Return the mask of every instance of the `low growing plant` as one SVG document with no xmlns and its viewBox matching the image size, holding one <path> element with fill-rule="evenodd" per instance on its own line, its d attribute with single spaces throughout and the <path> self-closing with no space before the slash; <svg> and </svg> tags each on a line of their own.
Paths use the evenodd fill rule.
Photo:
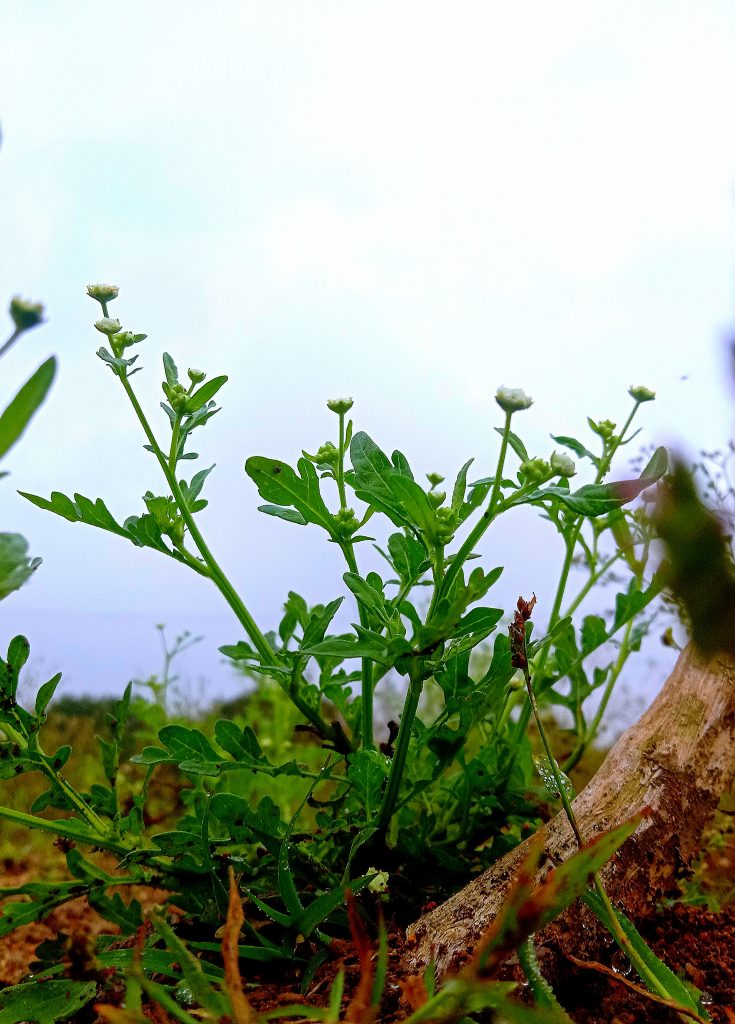
<svg viewBox="0 0 735 1024">
<path fill-rule="evenodd" d="M 0 807 L 0 817 L 54 834 L 66 844 L 71 882 L 33 883 L 11 891 L 27 899 L 4 905 L 0 935 L 79 894 L 130 936 L 145 923 L 139 902 L 121 898 L 120 889 L 142 884 L 165 889 L 187 923 L 177 936 L 160 917 L 138 949 L 101 949 L 99 964 L 121 968 L 140 964 L 131 999 L 138 1006 L 147 971 L 163 975 L 167 1001 L 183 975 L 182 935 L 203 959 L 199 969 L 210 979 L 219 975 L 206 956 L 218 948 L 213 938 L 232 908 L 233 890 L 248 903 L 248 918 L 238 930 L 238 961 L 301 963 L 307 981 L 324 958 L 329 939 L 347 930 L 346 894 L 379 889 L 397 920 L 409 920 L 427 899 L 440 900 L 534 830 L 551 803 L 561 800 L 574 826 L 567 780 L 547 742 L 541 708 L 566 707 L 573 723 L 570 763 L 576 763 L 596 735 L 604 709 L 629 655 L 640 647 L 652 603 L 664 586 L 664 573 L 651 571 L 652 526 L 633 501 L 667 473 L 667 452 L 659 447 L 638 478 L 609 481 L 613 459 L 636 435 L 632 420 L 654 394 L 643 387 L 630 388 L 631 408 L 620 429 L 611 420 L 588 421 L 597 452 L 573 436 L 551 435 L 557 448 L 548 458 L 531 457 L 514 424 L 533 402 L 520 390 L 501 387 L 495 398 L 503 414 L 497 463 L 491 474 L 469 480 L 473 458 L 464 462 L 448 492 L 437 472 L 422 486 L 400 450 L 388 457 L 366 432 L 353 429 L 351 398 L 326 403 L 336 418 L 334 436 L 292 466 L 278 457 L 250 456 L 244 467 L 262 499 L 261 511 L 292 526 L 319 528 L 342 554 L 346 571 L 336 589 L 315 607 L 290 591 L 277 630 L 262 631 L 198 525 L 209 468 L 187 474 L 197 434 L 219 410 L 214 400 L 228 379 L 190 368 L 183 377 L 169 353 L 163 355 L 166 439 L 155 433 L 132 385 L 138 357 L 128 352 L 146 339 L 108 315 L 117 287 L 94 284 L 87 291 L 102 307 L 95 328 L 107 338 L 97 354 L 116 377 L 141 426 L 165 487 L 142 496 L 146 511 L 119 521 L 100 498 L 25 495 L 34 505 L 157 551 L 211 581 L 234 612 L 245 637 L 220 648 L 235 664 L 264 681 L 253 702 L 273 687 L 292 709 L 271 736 L 266 715 L 222 717 L 210 728 L 166 722 L 156 740 L 132 758 L 143 774 L 121 794 L 121 757 L 131 697 L 130 685 L 99 740 L 105 782 L 80 792 L 65 777 L 69 746 L 47 752 L 41 745 L 47 708 L 60 678 L 43 685 L 30 711 L 18 699 L 18 680 L 30 647 L 22 636 L 13 641 L 1 669 L 0 774 L 5 780 L 38 771 L 49 785 L 27 813 Z M 531 602 L 519 601 L 509 632 L 496 635 L 489 658 L 477 656 L 507 611 L 485 601 L 504 569 L 477 565 L 479 543 L 496 521 L 526 504 L 536 507 L 558 536 L 565 555 L 542 638 L 532 636 Z M 696 1013 L 696 1004 L 634 940 L 597 881 L 587 898 L 653 991 Z M 160 833 L 146 827 L 146 802 L 163 765 L 185 777 L 182 812 L 174 827 Z M 624 578 L 612 618 L 580 613 L 586 599 L 613 569 Z M 400 723 L 382 723 L 376 715 L 377 698 L 390 677 L 402 695 Z M 546 752 L 534 765 L 527 727 L 535 714 Z M 346 599 L 356 620 L 349 631 L 329 631 Z M 370 543 L 387 567 L 381 573 L 362 567 Z M 98 865 L 98 850 L 117 858 L 119 874 Z M 591 482 L 572 486 L 578 468 L 566 451 L 574 453 Z M 575 562 L 583 568 L 584 580 L 570 593 Z M 625 836 L 614 833 L 604 847 L 606 859 Z M 599 690 L 599 709 L 588 718 L 586 701 Z M 451 1019 L 459 1019 L 476 1005 L 461 1003 Z M 53 821 L 39 815 L 45 808 L 66 813 Z M 547 1003 L 547 1020 L 564 1011 Z M 531 947 L 524 959 L 534 973 Z"/>
</svg>

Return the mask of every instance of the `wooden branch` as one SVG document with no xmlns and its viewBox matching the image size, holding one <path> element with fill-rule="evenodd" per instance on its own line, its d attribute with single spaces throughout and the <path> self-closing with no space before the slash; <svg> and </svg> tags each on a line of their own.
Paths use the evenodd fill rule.
<svg viewBox="0 0 735 1024">
<path fill-rule="evenodd" d="M 676 875 L 698 852 L 701 833 L 723 793 L 735 775 L 735 657 L 719 654 L 702 659 L 689 646 L 680 656 L 661 692 L 639 721 L 621 736 L 592 780 L 574 802 L 574 810 L 584 840 L 617 825 L 647 805 L 653 811 L 602 872 L 608 893 L 635 917 L 672 889 Z M 404 966 L 408 973 L 418 973 L 434 958 L 439 975 L 456 968 L 470 953 L 495 917 L 528 846 L 528 839 L 455 895 L 408 929 L 409 949 Z M 556 862 L 566 859 L 577 847 L 564 813 L 560 813 L 542 828 L 547 855 L 539 875 L 540 880 Z"/>
</svg>

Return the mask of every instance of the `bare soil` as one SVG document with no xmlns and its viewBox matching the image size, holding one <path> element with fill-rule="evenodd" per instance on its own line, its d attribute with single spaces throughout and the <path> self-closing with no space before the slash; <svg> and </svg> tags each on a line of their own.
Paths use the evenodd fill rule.
<svg viewBox="0 0 735 1024">
<path fill-rule="evenodd" d="M 676 972 L 708 994 L 708 1011 L 717 1024 L 735 1024 L 735 904 L 715 914 L 703 908 L 676 904 L 636 923 L 657 954 Z M 558 998 L 578 1024 L 677 1024 L 678 1018 L 671 1011 L 650 1002 L 627 988 L 624 981 L 633 980 L 621 972 L 612 978 L 590 968 L 581 968 L 567 959 L 554 983 Z M 100 933 L 114 934 L 115 928 L 102 920 L 81 898 L 55 910 L 41 923 L 31 924 L 0 940 L 0 985 L 18 983 L 27 973 L 39 943 L 62 933 L 70 937 L 67 965 L 69 977 L 94 976 L 93 942 Z M 248 996 L 256 1010 L 264 1011 L 286 1003 L 304 1001 L 298 971 L 284 972 L 281 964 L 277 973 L 254 975 L 252 965 L 245 979 Z M 403 928 L 389 925 L 390 966 L 386 991 L 379 1019 L 382 1024 L 396 1024 L 409 1014 L 403 991 L 410 980 L 400 975 L 398 965 L 406 948 Z M 317 974 L 306 995 L 309 1002 L 326 1004 L 331 983 L 340 968 L 345 968 L 347 1000 L 359 981 L 359 965 L 350 941 L 333 942 L 330 958 Z M 0 864 L 0 886 L 19 885 L 37 875 L 40 865 L 29 860 L 22 864 L 7 862 Z M 100 1001 L 110 1004 L 119 1003 L 123 991 L 101 972 L 96 975 L 100 986 Z M 622 968 L 613 946 L 608 946 L 599 960 L 619 973 Z M 164 894 L 142 891 L 135 894 L 150 905 L 159 902 Z M 80 1024 L 91 1024 L 97 1015 L 89 1008 L 78 1017 Z M 585 960 L 585 948 L 579 947 L 579 958 Z"/>
</svg>

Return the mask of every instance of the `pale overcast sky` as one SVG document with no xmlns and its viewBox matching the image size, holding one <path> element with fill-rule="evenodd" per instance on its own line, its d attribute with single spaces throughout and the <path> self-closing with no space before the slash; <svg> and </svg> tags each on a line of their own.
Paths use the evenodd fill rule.
<svg viewBox="0 0 735 1024">
<path fill-rule="evenodd" d="M 0 608 L 0 643 L 22 628 L 48 669 L 66 668 L 70 688 L 118 691 L 132 674 L 156 669 L 155 621 L 207 632 L 194 670 L 213 680 L 226 678 L 215 647 L 239 639 L 238 627 L 211 586 L 176 564 L 102 533 L 49 516 L 21 501 L 14 488 L 47 494 L 53 489 L 103 497 L 119 519 L 142 510 L 142 491 L 162 486 L 118 383 L 94 355 L 96 306 L 83 294 L 88 281 L 115 281 L 122 292 L 112 311 L 129 328 L 149 333 L 134 382 L 161 432 L 159 355 L 169 349 L 179 364 L 230 375 L 219 414 L 198 442 L 204 466 L 216 461 L 201 525 L 264 628 L 272 627 L 289 588 L 324 601 L 342 592 L 338 554 L 317 534 L 257 514 L 258 495 L 241 468 L 250 453 L 295 458 L 330 437 L 335 421 L 323 405 L 333 395 L 354 394 L 356 426 L 409 455 L 415 470 L 453 473 L 472 454 L 479 477 L 493 471 L 499 418 L 492 396 L 499 385 L 523 387 L 536 401 L 519 425 L 535 454 L 549 455 L 548 434 L 582 432 L 587 414 L 620 421 L 628 411 L 627 386 L 644 383 L 660 396 L 640 414 L 644 442 L 718 446 L 733 433 L 723 342 L 733 320 L 735 156 L 735 12 L 731 3 L 461 3 L 111 2 L 0 2 L 0 292 L 45 300 L 49 320 L 3 361 L 3 395 L 12 392 L 47 353 L 58 353 L 61 371 L 47 405 L 11 459 L 0 497 L 3 529 L 22 529 L 45 562 L 31 584 Z M 559 556 L 543 523 L 521 516 L 483 550 L 508 566 L 496 601 L 535 589 L 543 608 Z"/>
</svg>

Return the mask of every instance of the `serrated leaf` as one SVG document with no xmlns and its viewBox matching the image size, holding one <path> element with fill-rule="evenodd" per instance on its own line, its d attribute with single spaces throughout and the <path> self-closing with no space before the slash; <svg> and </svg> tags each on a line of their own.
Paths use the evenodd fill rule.
<svg viewBox="0 0 735 1024">
<path fill-rule="evenodd" d="M 312 463 L 304 458 L 299 459 L 297 465 L 301 476 L 283 461 L 253 455 L 245 462 L 245 471 L 255 483 L 261 496 L 278 507 L 286 506 L 296 509 L 304 521 L 323 527 L 332 537 L 336 537 L 334 519 L 327 508 L 319 489 L 319 479 Z M 283 516 L 282 512 L 276 512 L 270 505 L 263 509 L 268 514 L 280 516 L 294 522 L 300 522 L 297 518 Z"/>
<path fill-rule="evenodd" d="M 356 496 L 385 514 L 399 527 L 407 524 L 406 518 L 390 488 L 390 480 L 400 475 L 396 468 L 382 451 L 363 430 L 353 436 L 350 446 L 350 454 L 354 477 L 354 485 Z"/>
<path fill-rule="evenodd" d="M 218 720 L 215 725 L 214 732 L 214 737 L 217 744 L 237 761 L 245 761 L 249 760 L 258 761 L 262 759 L 263 753 L 255 734 L 250 726 L 240 727 L 230 720 Z"/>
<path fill-rule="evenodd" d="M 429 502 L 427 494 L 414 480 L 402 475 L 394 475 L 387 480 L 395 502 L 408 520 L 423 534 L 430 538 L 434 536 L 437 521 L 435 511 Z"/>
<path fill-rule="evenodd" d="M 63 493 L 54 491 L 49 500 L 20 490 L 19 494 L 41 509 L 52 512 L 71 522 L 81 522 L 123 537 L 139 547 L 150 547 L 176 558 L 179 554 L 171 551 L 163 541 L 161 533 L 152 516 L 130 517 L 123 526 L 117 522 L 107 508 L 102 499 L 94 501 L 76 493 L 73 500 Z"/>
<path fill-rule="evenodd" d="M 41 563 L 41 558 L 32 558 L 28 556 L 28 543 L 24 537 L 18 534 L 10 533 L 0 533 L 0 600 L 17 590 L 30 578 Z"/>
<path fill-rule="evenodd" d="M 342 660 L 354 658 L 366 658 L 390 668 L 394 663 L 397 656 L 388 645 L 388 641 L 383 639 L 350 639 L 338 637 L 329 637 L 320 643 L 303 649 L 301 653 L 322 657 L 333 657 Z M 410 645 L 406 644 L 406 648 L 410 650 Z"/>
</svg>

